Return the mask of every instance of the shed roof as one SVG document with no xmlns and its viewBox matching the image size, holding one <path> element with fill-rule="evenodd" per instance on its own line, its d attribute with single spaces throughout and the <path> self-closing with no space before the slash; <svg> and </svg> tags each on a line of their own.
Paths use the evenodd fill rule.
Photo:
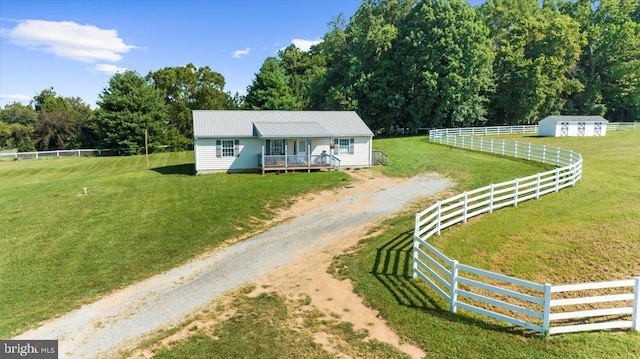
<svg viewBox="0 0 640 359">
<path fill-rule="evenodd" d="M 346 136 L 373 136 L 372 132 L 356 112 L 349 111 L 243 111 L 193 110 L 194 138 L 251 137 L 257 136 L 264 137 L 313 137 Z M 283 131 L 279 136 L 278 131 Z"/>
<path fill-rule="evenodd" d="M 553 115 L 547 117 L 539 122 L 550 120 L 550 121 L 565 122 L 609 122 L 601 116 L 569 116 L 557 115 Z"/>
</svg>

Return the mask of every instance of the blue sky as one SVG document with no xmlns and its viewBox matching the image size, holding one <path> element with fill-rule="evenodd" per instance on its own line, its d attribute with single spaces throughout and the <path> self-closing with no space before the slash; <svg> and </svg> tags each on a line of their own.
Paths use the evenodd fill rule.
<svg viewBox="0 0 640 359">
<path fill-rule="evenodd" d="M 293 43 L 304 49 L 314 41 L 319 41 L 328 29 L 328 23 L 340 13 L 347 19 L 354 14 L 360 4 L 360 0 L 204 0 L 197 1 L 141 0 L 118 0 L 114 1 L 82 0 L 57 1 L 53 0 L 0 0 L 0 107 L 17 100 L 26 103 L 42 90 L 51 87 L 61 96 L 80 97 L 93 108 L 98 97 L 116 71 L 133 70 L 144 76 L 150 72 L 169 66 L 181 66 L 191 63 L 197 66 L 207 66 L 226 77 L 225 91 L 245 93 L 266 57 L 276 55 L 277 51 Z"/>
</svg>

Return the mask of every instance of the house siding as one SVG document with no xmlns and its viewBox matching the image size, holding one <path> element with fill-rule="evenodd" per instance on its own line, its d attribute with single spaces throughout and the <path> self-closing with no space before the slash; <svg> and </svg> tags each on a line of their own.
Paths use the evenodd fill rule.
<svg viewBox="0 0 640 359">
<path fill-rule="evenodd" d="M 354 154 L 334 154 L 340 161 L 341 167 L 350 166 L 369 167 L 371 164 L 371 160 L 370 156 L 371 152 L 371 138 L 365 137 L 339 137 L 342 138 L 354 138 Z"/>
<path fill-rule="evenodd" d="M 196 173 L 226 172 L 238 172 L 257 171 L 259 162 L 258 156 L 261 152 L 261 142 L 259 139 L 247 138 L 239 138 L 239 155 L 235 157 L 216 157 L 216 141 L 220 139 L 199 139 L 195 141 L 194 149 L 196 162 Z"/>
</svg>

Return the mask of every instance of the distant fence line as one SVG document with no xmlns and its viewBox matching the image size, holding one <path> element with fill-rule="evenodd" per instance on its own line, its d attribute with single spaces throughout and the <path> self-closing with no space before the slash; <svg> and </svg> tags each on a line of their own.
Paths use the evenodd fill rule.
<svg viewBox="0 0 640 359">
<path fill-rule="evenodd" d="M 40 159 L 45 158 L 68 157 L 72 157 L 76 156 L 78 157 L 99 156 L 104 154 L 109 153 L 110 149 L 76 149 L 74 150 L 60 150 L 46 151 L 24 152 L 0 152 L 0 160 L 5 159 Z"/>
<path fill-rule="evenodd" d="M 553 147 L 483 137 L 475 138 L 466 134 L 526 133 L 532 129 L 525 126 L 501 127 L 488 128 L 431 130 L 429 136 L 431 142 L 479 151 L 511 156 L 553 165 L 558 168 L 530 176 L 487 186 L 463 193 L 436 203 L 415 216 L 413 255 L 413 278 L 419 277 L 448 301 L 450 311 L 455 312 L 461 308 L 547 335 L 571 332 L 621 328 L 640 330 L 640 278 L 604 282 L 563 285 L 539 284 L 465 265 L 449 258 L 427 242 L 429 238 L 440 233 L 444 228 L 460 223 L 466 223 L 469 218 L 507 206 L 516 206 L 522 202 L 575 185 L 582 177 L 582 156 L 572 151 Z M 600 290 L 616 290 L 616 294 L 601 295 Z M 586 304 L 601 307 L 597 309 L 582 310 Z M 558 298 L 571 295 L 565 293 L 578 293 L 574 298 Z M 592 318 L 601 318 L 597 323 L 588 322 Z"/>
</svg>

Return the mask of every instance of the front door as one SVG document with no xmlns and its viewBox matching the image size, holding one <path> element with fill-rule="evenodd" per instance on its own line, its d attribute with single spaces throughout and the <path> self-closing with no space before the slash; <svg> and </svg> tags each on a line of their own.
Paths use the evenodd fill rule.
<svg viewBox="0 0 640 359">
<path fill-rule="evenodd" d="M 300 156 L 306 156 L 307 154 L 307 141 L 305 140 L 296 140 L 295 143 L 294 154 Z"/>
</svg>

